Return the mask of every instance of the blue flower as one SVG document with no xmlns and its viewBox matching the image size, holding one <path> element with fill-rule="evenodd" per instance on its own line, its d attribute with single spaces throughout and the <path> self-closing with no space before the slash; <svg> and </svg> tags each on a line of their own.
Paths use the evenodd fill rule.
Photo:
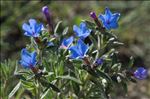
<svg viewBox="0 0 150 99">
<path fill-rule="evenodd" d="M 76 36 L 80 37 L 80 39 L 84 39 L 88 36 L 90 35 L 91 31 L 91 29 L 88 29 L 86 25 L 87 24 L 83 22 L 79 24 L 81 25 L 79 27 L 75 25 L 73 27 L 73 31 L 75 32 Z"/>
<path fill-rule="evenodd" d="M 70 47 L 69 50 L 71 51 L 71 55 L 70 58 L 75 59 L 80 59 L 84 58 L 89 48 L 83 41 L 79 39 L 76 45 Z"/>
<path fill-rule="evenodd" d="M 37 24 L 36 20 L 32 19 L 29 20 L 29 25 L 26 23 L 25 22 L 22 26 L 22 28 L 25 32 L 24 35 L 34 37 L 39 37 L 40 34 L 43 28 L 43 25 L 41 24 Z"/>
<path fill-rule="evenodd" d="M 73 40 L 73 36 L 72 36 L 68 38 L 64 38 L 61 44 L 60 48 L 68 49 L 68 47 L 72 44 Z"/>
<path fill-rule="evenodd" d="M 105 14 L 104 15 L 100 14 L 99 17 L 99 18 L 102 22 L 104 27 L 108 30 L 112 29 L 116 29 L 118 26 L 118 20 L 120 16 L 120 13 L 116 13 L 112 14 L 109 8 L 106 8 L 105 10 Z"/>
<path fill-rule="evenodd" d="M 144 68 L 142 67 L 137 68 L 134 72 L 134 77 L 140 80 L 141 80 L 145 79 L 148 75 L 148 71 Z"/>
<path fill-rule="evenodd" d="M 35 51 L 31 53 L 28 52 L 27 49 L 23 48 L 25 49 L 22 49 L 21 54 L 21 60 L 18 62 L 25 68 L 31 68 L 35 67 L 37 62 L 36 59 L 37 53 Z"/>
</svg>

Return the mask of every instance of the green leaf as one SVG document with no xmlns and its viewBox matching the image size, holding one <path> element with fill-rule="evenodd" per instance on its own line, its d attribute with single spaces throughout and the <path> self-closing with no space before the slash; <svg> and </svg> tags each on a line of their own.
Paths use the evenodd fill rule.
<svg viewBox="0 0 150 99">
<path fill-rule="evenodd" d="M 64 76 L 57 76 L 56 78 L 66 79 L 71 80 L 79 84 L 83 84 L 82 83 L 79 79 L 72 77 L 68 75 Z"/>
<path fill-rule="evenodd" d="M 59 92 L 60 92 L 60 89 L 59 89 L 54 85 L 50 83 L 49 84 L 49 85 L 54 91 Z"/>
<path fill-rule="evenodd" d="M 95 23 L 85 20 L 81 20 L 87 24 L 87 28 L 88 27 L 91 29 L 95 29 L 96 26 Z"/>
<path fill-rule="evenodd" d="M 91 35 L 89 35 L 90 40 L 93 42 L 95 49 L 97 46 L 97 40 Z"/>
<path fill-rule="evenodd" d="M 59 21 L 56 26 L 54 30 L 54 34 L 56 34 L 59 27 L 62 22 L 63 21 Z"/>
<path fill-rule="evenodd" d="M 62 34 L 65 35 L 67 34 L 69 27 L 67 27 L 63 30 Z"/>
<path fill-rule="evenodd" d="M 22 81 L 24 80 L 21 81 L 23 86 L 24 87 L 29 90 L 33 90 L 35 87 L 34 83 L 30 81 Z"/>
<path fill-rule="evenodd" d="M 116 41 L 115 41 L 112 43 L 116 46 L 124 45 L 124 43 Z"/>
<path fill-rule="evenodd" d="M 82 64 L 82 60 L 74 60 L 76 59 L 72 60 L 72 63 L 77 64 Z"/>
<path fill-rule="evenodd" d="M 97 72 L 96 73 L 101 77 L 110 81 L 111 83 L 112 81 L 111 77 L 107 74 L 103 72 L 99 71 L 101 70 L 96 70 Z"/>
<path fill-rule="evenodd" d="M 46 88 L 41 96 L 41 98 L 39 99 L 42 99 L 46 96 L 50 89 L 48 88 L 50 87 Z"/>
<path fill-rule="evenodd" d="M 128 66 L 131 67 L 132 67 L 134 63 L 134 59 L 131 55 L 130 60 Z"/>
<path fill-rule="evenodd" d="M 17 92 L 20 87 L 21 83 L 21 81 L 19 81 L 19 82 L 10 93 L 9 95 L 9 99 L 10 98 Z"/>
<path fill-rule="evenodd" d="M 73 82 L 72 85 L 74 92 L 77 96 L 78 96 L 78 95 L 80 92 L 80 88 L 79 84 Z"/>
<path fill-rule="evenodd" d="M 41 79 L 39 80 L 44 87 L 51 88 L 55 91 L 58 92 L 60 92 L 59 88 L 58 88 L 54 85 L 44 79 Z"/>
<path fill-rule="evenodd" d="M 120 71 L 121 67 L 121 63 L 117 63 L 112 66 L 112 70 L 116 71 Z"/>
<path fill-rule="evenodd" d="M 22 75 L 20 74 L 15 74 L 15 75 L 18 79 L 25 80 L 27 79 Z"/>
</svg>

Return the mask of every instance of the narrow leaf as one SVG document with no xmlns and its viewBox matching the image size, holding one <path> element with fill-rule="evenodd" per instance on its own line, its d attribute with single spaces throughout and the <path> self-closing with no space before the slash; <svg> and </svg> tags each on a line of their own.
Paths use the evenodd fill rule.
<svg viewBox="0 0 150 99">
<path fill-rule="evenodd" d="M 46 96 L 50 89 L 48 88 L 47 87 L 44 91 L 44 92 L 41 97 L 40 99 L 42 99 Z"/>
<path fill-rule="evenodd" d="M 62 34 L 65 35 L 67 34 L 69 27 L 67 27 L 63 30 Z"/>
<path fill-rule="evenodd" d="M 129 65 L 127 66 L 132 67 L 134 63 L 134 59 L 131 55 Z"/>
<path fill-rule="evenodd" d="M 90 29 L 95 29 L 95 25 L 96 27 L 95 23 L 85 20 L 82 21 L 85 22 Z"/>
<path fill-rule="evenodd" d="M 19 80 L 19 82 L 10 93 L 9 96 L 10 99 L 18 90 L 20 88 L 21 82 Z"/>
<path fill-rule="evenodd" d="M 72 77 L 68 75 L 64 76 L 59 76 L 56 78 L 66 79 L 71 80 L 79 84 L 83 84 L 82 83 L 79 79 Z"/>
<path fill-rule="evenodd" d="M 39 80 L 44 87 L 52 88 L 54 91 L 59 92 L 60 92 L 59 88 L 58 88 L 54 85 L 44 79 L 41 79 Z"/>
<path fill-rule="evenodd" d="M 109 75 L 106 74 L 106 73 L 99 71 L 101 70 L 96 70 L 98 75 L 101 77 L 102 77 L 110 81 L 111 83 L 112 81 L 112 80 Z"/>
<path fill-rule="evenodd" d="M 57 33 L 58 28 L 62 22 L 63 21 L 59 21 L 56 26 L 54 30 L 54 33 Z"/>
</svg>

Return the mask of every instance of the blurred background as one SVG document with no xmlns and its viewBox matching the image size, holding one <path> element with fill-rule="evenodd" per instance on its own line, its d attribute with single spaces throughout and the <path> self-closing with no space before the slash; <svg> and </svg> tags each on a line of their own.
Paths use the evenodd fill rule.
<svg viewBox="0 0 150 99">
<path fill-rule="evenodd" d="M 118 49 L 120 52 L 120 59 L 124 62 L 128 62 L 129 57 L 132 55 L 135 58 L 134 67 L 143 66 L 148 69 L 150 75 L 150 68 L 149 70 L 150 64 L 150 1 L 108 1 L 110 0 L 102 1 L 53 1 L 49 0 L 45 1 L 44 0 L 34 1 L 30 1 L 26 0 L 22 1 L 16 0 L 15 1 L 11 0 L 1 0 L 0 3 L 1 8 L 0 21 L 1 32 L 0 39 L 0 48 L 1 48 L 0 52 L 1 62 L 9 59 L 13 61 L 20 59 L 20 52 L 23 47 L 30 41 L 28 37 L 23 36 L 22 25 L 23 23 L 28 21 L 28 19 L 33 18 L 45 24 L 47 23 L 41 11 L 41 8 L 46 5 L 48 6 L 51 11 L 52 15 L 52 19 L 54 27 L 58 21 L 63 20 L 62 29 L 67 26 L 69 26 L 69 32 L 73 34 L 72 27 L 75 24 L 79 24 L 83 19 L 92 20 L 89 15 L 90 11 L 95 11 L 98 16 L 100 12 L 103 13 L 105 7 L 109 7 L 112 12 L 120 12 L 121 16 L 119 22 L 119 28 L 116 30 L 114 32 L 125 45 L 125 46 Z M 137 84 L 129 83 L 128 89 L 128 93 L 126 96 L 122 91 L 118 91 L 117 96 L 113 96 L 117 99 L 150 99 L 150 81 L 149 76 L 147 79 L 142 81 L 138 81 Z M 12 74 L 13 76 L 13 71 Z"/>
</svg>

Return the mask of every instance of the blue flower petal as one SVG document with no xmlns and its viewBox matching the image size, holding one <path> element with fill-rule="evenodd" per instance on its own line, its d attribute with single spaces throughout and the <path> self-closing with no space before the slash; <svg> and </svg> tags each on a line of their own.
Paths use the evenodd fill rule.
<svg viewBox="0 0 150 99">
<path fill-rule="evenodd" d="M 88 49 L 88 46 L 84 43 L 83 42 L 83 41 L 79 39 L 78 42 L 79 52 L 80 50 L 81 56 L 83 56 L 87 53 Z"/>
<path fill-rule="evenodd" d="M 37 24 L 36 27 L 36 31 L 35 31 L 38 35 L 40 33 L 42 28 L 43 28 L 43 24 Z"/>
<path fill-rule="evenodd" d="M 104 23 L 103 23 L 106 29 L 108 30 L 112 29 L 111 28 L 110 24 Z"/>
<path fill-rule="evenodd" d="M 27 36 L 31 36 L 33 35 L 29 33 L 31 32 L 26 32 L 23 34 Z"/>
<path fill-rule="evenodd" d="M 64 38 L 61 45 L 62 48 L 68 48 L 72 43 L 74 38 L 72 37 L 74 36 L 72 36 L 68 38 Z"/>
<path fill-rule="evenodd" d="M 86 28 L 86 24 L 83 22 L 80 23 L 80 28 L 81 30 L 85 28 Z"/>
<path fill-rule="evenodd" d="M 87 28 L 89 27 L 87 27 L 85 22 L 81 22 L 79 27 L 75 25 L 74 24 L 73 29 L 76 35 L 77 36 L 81 39 L 85 39 L 86 37 L 90 35 L 91 31 L 92 30 Z"/>
<path fill-rule="evenodd" d="M 110 21 L 112 22 L 116 22 L 116 24 L 120 16 L 120 13 L 117 13 L 113 14 L 113 15 Z"/>
<path fill-rule="evenodd" d="M 134 72 L 134 76 L 138 79 L 141 80 L 145 79 L 148 75 L 148 71 L 144 68 L 142 67 L 141 67 L 137 68 L 138 69 Z"/>
<path fill-rule="evenodd" d="M 70 58 L 74 58 L 72 59 L 79 57 L 81 55 L 79 51 L 78 52 L 78 47 L 77 46 L 73 46 L 68 49 L 71 51 L 71 55 Z"/>
<path fill-rule="evenodd" d="M 29 64 L 30 64 L 31 60 L 30 62 L 31 59 L 31 56 L 29 52 L 25 49 L 22 49 L 21 54 L 21 59 L 25 62 Z"/>
<path fill-rule="evenodd" d="M 30 68 L 30 64 L 26 63 L 26 62 L 21 60 L 19 63 L 22 65 L 20 66 L 23 66 L 25 68 Z"/>
<path fill-rule="evenodd" d="M 104 15 L 100 14 L 98 18 L 101 19 L 102 23 L 106 22 L 105 21 L 105 19 Z"/>
<path fill-rule="evenodd" d="M 23 50 L 22 48 L 21 55 L 21 60 L 19 62 L 23 67 L 28 68 L 34 67 L 36 64 L 37 63 L 36 60 L 37 53 L 35 51 L 31 53 L 30 53 L 24 48 Z"/>
<path fill-rule="evenodd" d="M 83 41 L 79 39 L 76 45 L 75 46 L 71 46 L 69 49 L 71 52 L 71 56 L 70 57 L 74 59 L 80 59 L 84 58 L 88 50 L 88 46 L 86 44 L 85 45 Z"/>
<path fill-rule="evenodd" d="M 36 30 L 35 32 L 36 29 L 36 24 L 37 26 L 36 22 L 37 23 L 35 19 L 29 19 L 29 23 L 32 30 L 32 32 L 36 33 Z"/>
<path fill-rule="evenodd" d="M 31 53 L 32 62 L 32 66 L 35 66 L 37 62 L 36 63 L 36 59 L 37 53 L 35 51 Z"/>
<path fill-rule="evenodd" d="M 118 25 L 117 23 L 110 23 L 109 27 L 110 27 L 114 29 L 115 29 L 119 26 Z M 110 29 L 111 28 L 109 28 L 109 29 Z"/>
<path fill-rule="evenodd" d="M 105 9 L 105 21 L 110 19 L 112 15 L 112 14 L 109 8 L 107 6 Z"/>
<path fill-rule="evenodd" d="M 80 39 L 84 40 L 86 37 L 90 35 L 90 33 L 87 33 L 79 35 L 80 37 Z"/>
<path fill-rule="evenodd" d="M 54 43 L 52 42 L 48 42 L 47 46 L 50 47 L 50 46 L 54 46 Z"/>
<path fill-rule="evenodd" d="M 78 35 L 78 38 L 81 32 L 80 28 L 75 25 L 73 26 L 73 30 L 75 33 L 77 37 Z"/>
<path fill-rule="evenodd" d="M 22 29 L 27 32 L 26 34 L 30 35 L 32 31 L 29 25 L 25 23 L 22 25 Z"/>
</svg>

